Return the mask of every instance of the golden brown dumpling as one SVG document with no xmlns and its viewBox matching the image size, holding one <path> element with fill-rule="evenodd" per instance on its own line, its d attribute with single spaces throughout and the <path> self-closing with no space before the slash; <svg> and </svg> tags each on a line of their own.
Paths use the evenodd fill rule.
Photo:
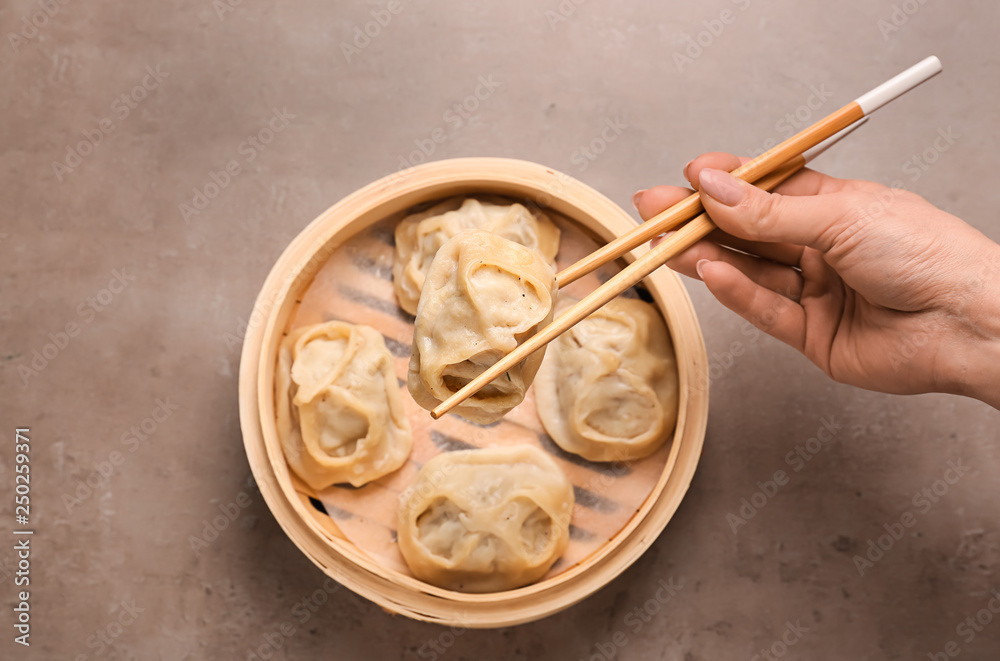
<svg viewBox="0 0 1000 661">
<path fill-rule="evenodd" d="M 512 589 L 529 584 L 544 575 L 566 549 L 569 539 L 569 525 L 574 505 L 573 487 L 566 476 L 550 457 L 534 446 L 520 446 L 458 451 L 438 455 L 423 465 L 412 486 L 400 496 L 398 528 L 399 549 L 416 578 L 443 588 L 468 592 L 492 592 Z"/>
<path fill-rule="evenodd" d="M 555 273 L 539 253 L 486 231 L 468 230 L 452 238 L 439 250 L 429 271 L 416 316 L 408 381 L 409 391 L 418 405 L 431 410 L 551 321 L 556 289 Z M 489 384 L 453 411 L 472 422 L 484 424 L 496 421 L 522 401 L 544 355 L 540 350 Z"/>
<path fill-rule="evenodd" d="M 544 213 L 531 211 L 523 205 L 515 203 L 505 205 L 458 197 L 447 200 L 423 212 L 406 217 L 397 226 L 395 232 L 395 258 L 393 268 L 393 283 L 400 307 L 412 314 L 416 314 L 420 293 L 435 254 L 445 242 L 462 231 L 476 229 L 488 231 L 537 251 L 550 263 L 554 260 L 559 248 L 560 230 Z"/>
<path fill-rule="evenodd" d="M 592 461 L 624 461 L 642 458 L 655 452 L 671 434 L 676 423 L 678 406 L 678 378 L 676 360 L 666 325 L 655 306 L 636 299 L 616 298 L 595 312 L 551 343 L 535 382 L 535 395 L 541 423 L 552 438 L 561 448 Z"/>
<path fill-rule="evenodd" d="M 319 490 L 340 482 L 360 486 L 398 469 L 406 461 L 412 446 L 412 434 L 404 409 L 390 354 L 380 333 L 368 326 L 332 321 L 293 330 L 283 341 L 280 347 L 275 379 L 276 423 L 286 458 L 292 470 L 311 487 Z"/>
</svg>

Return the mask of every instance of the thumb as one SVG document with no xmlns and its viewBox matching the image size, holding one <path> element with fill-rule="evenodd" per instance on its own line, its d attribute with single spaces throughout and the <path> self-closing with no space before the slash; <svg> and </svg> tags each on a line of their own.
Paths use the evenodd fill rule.
<svg viewBox="0 0 1000 661">
<path fill-rule="evenodd" d="M 713 221 L 723 230 L 735 236 L 755 241 L 792 243 L 812 247 L 825 252 L 832 246 L 834 240 L 841 230 L 858 218 L 857 201 L 851 193 L 843 192 L 805 196 L 787 196 L 769 193 L 733 176 L 728 172 L 712 169 L 703 169 L 699 175 L 699 186 L 704 207 Z"/>
</svg>

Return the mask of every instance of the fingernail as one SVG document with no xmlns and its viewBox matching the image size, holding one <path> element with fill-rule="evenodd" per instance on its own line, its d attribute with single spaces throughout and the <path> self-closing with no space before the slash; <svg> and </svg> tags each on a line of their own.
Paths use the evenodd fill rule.
<svg viewBox="0 0 1000 661">
<path fill-rule="evenodd" d="M 693 159 L 688 161 L 685 165 L 682 170 L 682 174 L 687 178 L 688 178 L 688 169 L 691 165 L 693 163 Z"/>
<path fill-rule="evenodd" d="M 744 197 L 744 189 L 740 182 L 730 174 L 722 171 L 711 169 L 705 169 L 700 172 L 699 181 L 699 189 L 724 205 L 732 207 L 738 205 Z"/>
<path fill-rule="evenodd" d="M 701 259 L 696 264 L 696 270 L 700 279 L 704 280 L 703 268 L 705 264 L 710 263 L 710 260 L 706 259 Z"/>
<path fill-rule="evenodd" d="M 632 201 L 633 205 L 637 208 L 646 189 L 642 189 L 634 193 L 632 197 Z"/>
</svg>

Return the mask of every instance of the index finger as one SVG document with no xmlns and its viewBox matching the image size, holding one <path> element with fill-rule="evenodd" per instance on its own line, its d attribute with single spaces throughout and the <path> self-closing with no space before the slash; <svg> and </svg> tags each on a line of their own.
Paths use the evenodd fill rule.
<svg viewBox="0 0 1000 661">
<path fill-rule="evenodd" d="M 779 194 L 799 196 L 825 194 L 837 192 L 854 187 L 854 181 L 836 178 L 808 168 L 804 168 L 775 189 Z M 698 189 L 700 172 L 706 168 L 710 168 L 729 172 L 750 161 L 749 157 L 738 157 L 734 155 L 722 152 L 709 152 L 700 156 L 689 163 L 684 170 L 684 175 L 696 190 Z"/>
</svg>

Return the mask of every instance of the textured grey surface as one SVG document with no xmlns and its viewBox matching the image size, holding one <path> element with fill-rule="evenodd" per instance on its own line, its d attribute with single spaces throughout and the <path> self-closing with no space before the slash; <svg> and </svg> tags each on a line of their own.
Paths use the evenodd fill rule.
<svg viewBox="0 0 1000 661">
<path fill-rule="evenodd" d="M 300 228 L 341 197 L 408 162 L 465 155 L 508 156 L 537 161 L 575 175 L 627 208 L 634 189 L 679 181 L 682 164 L 703 150 L 754 150 L 788 134 L 786 112 L 813 120 L 930 53 L 942 57 L 946 74 L 882 111 L 860 132 L 816 165 L 836 175 L 902 183 L 1000 240 L 997 128 L 1000 7 L 995 2 L 650 2 L 400 3 L 398 14 L 383 14 L 387 3 L 241 2 L 219 16 L 220 0 L 132 3 L 52 1 L 44 21 L 34 0 L 10 0 L 0 5 L 0 95 L 2 394 L 2 520 L 0 648 L 3 659 L 245 659 L 255 648 L 278 659 L 566 658 L 752 659 L 763 647 L 796 659 L 924 659 L 953 642 L 965 660 L 1000 656 L 1000 622 L 957 630 L 1000 586 L 998 413 L 978 403 L 947 396 L 891 397 L 836 385 L 787 347 L 754 333 L 689 281 L 716 373 L 705 453 L 689 494 L 662 537 L 632 568 L 588 601 L 544 621 L 504 630 L 457 632 L 392 616 L 345 590 L 323 594 L 324 576 L 285 537 L 249 480 L 237 416 L 238 347 L 231 343 L 274 259 Z M 31 426 L 33 474 L 32 646 L 22 649 L 13 640 L 13 447 L 15 426 Z M 851 559 L 908 511 L 917 523 L 862 577 Z M 791 478 L 736 534 L 726 517 L 779 469 Z M 232 160 L 239 170 L 200 213 L 184 219 L 181 209 Z M 942 477 L 950 460 L 972 468 L 927 510 L 913 495 Z M 798 473 L 785 455 L 817 434 L 826 420 L 840 429 Z M 33 356 L 72 322 L 79 332 L 36 374 L 26 374 Z M 219 511 L 236 507 L 237 517 L 206 549 L 189 543 Z M 115 125 L 79 163 L 66 153 L 106 118 Z M 293 114 L 262 150 L 242 143 L 267 125 L 276 110 Z M 363 49 L 345 54 L 358 26 L 392 15 Z M 592 161 L 579 150 L 599 138 L 608 122 L 617 127 Z M 786 651 L 778 644 L 789 621 L 807 628 Z M 684 586 L 667 603 L 655 602 L 659 580 Z M 951 129 L 954 142 L 934 151 L 938 131 Z M 924 171 L 910 159 L 928 150 L 935 162 Z M 454 111 L 480 88 L 474 113 Z M 44 26 L 12 41 L 33 16 Z M 111 459 L 121 460 L 104 479 L 92 475 Z M 813 93 L 828 97 L 815 112 L 807 109 Z M 128 431 L 147 419 L 145 441 Z M 634 614 L 649 605 L 648 623 Z"/>
</svg>

